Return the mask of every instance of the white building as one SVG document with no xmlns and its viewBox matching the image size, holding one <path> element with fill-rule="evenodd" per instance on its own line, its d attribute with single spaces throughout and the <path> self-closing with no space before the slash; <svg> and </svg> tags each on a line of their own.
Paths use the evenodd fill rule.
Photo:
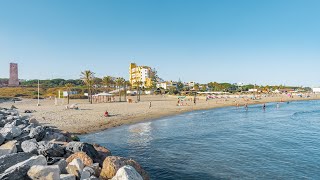
<svg viewBox="0 0 320 180">
<path fill-rule="evenodd" d="M 142 68 L 141 71 L 141 82 L 143 83 L 142 86 L 146 86 L 145 82 L 147 81 L 147 78 L 150 78 L 150 72 L 151 74 L 150 69 L 146 68 Z"/>
<path fill-rule="evenodd" d="M 320 88 L 312 88 L 313 92 L 316 93 L 320 93 Z"/>
<path fill-rule="evenodd" d="M 177 87 L 177 83 L 175 82 L 171 82 L 173 81 L 169 82 L 162 82 L 157 84 L 157 88 L 162 88 L 166 90 L 170 88 L 171 87 Z"/>
<path fill-rule="evenodd" d="M 188 86 L 191 88 L 193 88 L 194 87 L 196 83 L 194 82 L 188 82 Z"/>
<path fill-rule="evenodd" d="M 250 92 L 258 92 L 258 89 L 251 89 L 247 90 Z"/>
</svg>

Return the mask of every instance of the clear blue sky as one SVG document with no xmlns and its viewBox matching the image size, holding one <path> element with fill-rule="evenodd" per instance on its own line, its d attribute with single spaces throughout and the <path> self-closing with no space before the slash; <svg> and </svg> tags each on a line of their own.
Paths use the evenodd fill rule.
<svg viewBox="0 0 320 180">
<path fill-rule="evenodd" d="M 93 1 L 85 0 L 30 0 L 26 1 L 2 0 L 0 4 L 0 77 L 8 77 L 9 71 L 9 61 L 19 62 L 20 78 L 24 79 L 79 78 L 80 72 L 87 69 L 94 71 L 99 76 L 107 75 L 128 77 L 128 67 L 130 62 L 135 62 L 142 65 L 148 65 L 156 68 L 160 77 L 169 80 L 196 81 L 202 83 L 211 81 L 226 82 L 238 82 L 264 84 L 277 84 L 315 86 L 320 85 L 320 10 L 320 1 L 316 0 L 178 0 L 97 0 Z"/>
</svg>

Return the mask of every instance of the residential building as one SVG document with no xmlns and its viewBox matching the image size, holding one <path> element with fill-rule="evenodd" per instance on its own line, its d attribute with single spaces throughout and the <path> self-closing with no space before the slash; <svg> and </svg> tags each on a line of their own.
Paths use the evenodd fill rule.
<svg viewBox="0 0 320 180">
<path fill-rule="evenodd" d="M 313 88 L 313 90 L 312 88 L 313 92 L 318 94 L 319 92 L 320 94 L 320 88 Z"/>
<path fill-rule="evenodd" d="M 177 82 L 169 81 L 165 81 L 167 82 L 162 82 L 157 84 L 157 88 L 162 88 L 166 90 L 171 88 L 169 87 L 177 87 Z"/>
<path fill-rule="evenodd" d="M 187 83 L 190 88 L 193 88 L 194 87 L 196 83 L 193 81 L 194 82 L 189 82 Z"/>
<path fill-rule="evenodd" d="M 145 66 L 137 66 L 136 63 L 131 63 L 129 69 L 129 80 L 133 88 L 137 87 L 139 84 L 141 88 L 142 87 L 147 88 L 152 87 L 152 78 L 151 80 L 152 71 L 151 67 Z"/>
</svg>

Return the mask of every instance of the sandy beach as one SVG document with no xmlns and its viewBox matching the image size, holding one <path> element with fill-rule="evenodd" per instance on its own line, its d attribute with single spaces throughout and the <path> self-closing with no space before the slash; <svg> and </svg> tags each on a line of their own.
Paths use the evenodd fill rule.
<svg viewBox="0 0 320 180">
<path fill-rule="evenodd" d="M 238 104 L 241 106 L 253 104 L 261 104 L 269 102 L 291 101 L 320 99 L 320 97 L 313 95 L 308 98 L 303 98 L 296 96 L 292 99 L 285 95 L 275 95 L 261 98 L 257 100 L 253 100 L 245 98 L 232 98 L 214 99 L 206 101 L 204 97 L 199 97 L 195 106 L 192 100 L 184 102 L 184 106 L 177 106 L 177 96 L 147 95 L 141 97 L 141 101 L 138 103 L 116 102 L 109 103 L 91 104 L 86 100 L 70 100 L 70 104 L 77 104 L 79 110 L 65 109 L 67 100 L 56 105 L 54 100 L 45 99 L 40 101 L 41 106 L 37 106 L 37 100 L 31 99 L 24 99 L 15 103 L 11 102 L 5 102 L 0 104 L 0 107 L 9 108 L 13 105 L 18 108 L 21 114 L 31 116 L 35 118 L 44 125 L 55 127 L 62 130 L 77 134 L 83 134 L 102 130 L 119 126 L 126 124 L 130 124 L 148 120 L 158 119 L 159 118 L 178 114 L 195 110 L 202 110 L 230 106 L 235 106 Z M 29 114 L 24 113 L 25 110 L 35 110 L 36 112 Z M 104 117 L 104 113 L 106 110 L 110 113 L 110 117 Z M 129 97 L 134 100 L 137 97 Z M 152 106 L 149 109 L 150 101 Z"/>
</svg>

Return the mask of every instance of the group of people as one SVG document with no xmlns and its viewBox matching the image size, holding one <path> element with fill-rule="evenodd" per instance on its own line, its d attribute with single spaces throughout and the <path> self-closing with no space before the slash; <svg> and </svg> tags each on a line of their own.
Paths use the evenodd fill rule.
<svg viewBox="0 0 320 180">
<path fill-rule="evenodd" d="M 265 110 L 266 110 L 267 107 L 265 103 L 262 105 L 262 109 Z M 248 111 L 248 105 L 247 102 L 244 106 L 245 110 Z M 280 104 L 278 102 L 276 105 L 277 110 L 278 109 L 280 108 Z M 237 108 L 240 108 L 240 104 L 238 103 L 236 104 Z M 286 103 L 289 104 L 289 102 Z"/>
</svg>

